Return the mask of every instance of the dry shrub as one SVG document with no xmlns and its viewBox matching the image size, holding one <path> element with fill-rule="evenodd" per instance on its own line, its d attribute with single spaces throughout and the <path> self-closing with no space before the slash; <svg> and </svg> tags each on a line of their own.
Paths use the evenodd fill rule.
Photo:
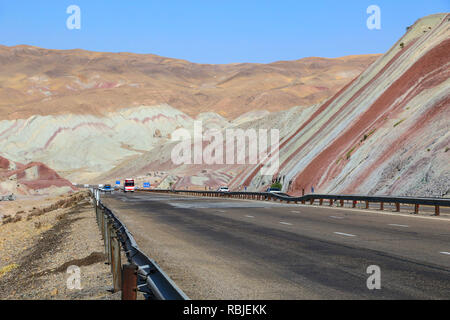
<svg viewBox="0 0 450 320">
<path fill-rule="evenodd" d="M 22 220 L 22 217 L 17 215 L 16 215 L 13 217 L 10 216 L 10 215 L 6 215 L 3 217 L 2 224 L 5 225 L 9 223 L 14 223 L 18 222 Z"/>
<path fill-rule="evenodd" d="M 90 196 L 85 192 L 81 192 L 64 199 L 62 199 L 51 205 L 47 207 L 42 209 L 38 209 L 35 207 L 33 207 L 33 211 L 28 215 L 27 220 L 31 220 L 34 217 L 40 216 L 46 213 L 63 208 L 69 208 L 74 206 L 79 202 L 85 199 Z"/>
</svg>

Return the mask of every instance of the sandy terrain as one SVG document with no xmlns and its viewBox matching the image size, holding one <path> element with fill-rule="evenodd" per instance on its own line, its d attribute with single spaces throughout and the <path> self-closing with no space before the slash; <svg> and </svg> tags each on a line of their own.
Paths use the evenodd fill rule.
<svg viewBox="0 0 450 320">
<path fill-rule="evenodd" d="M 92 205 L 88 196 L 87 192 L 80 192 L 73 195 L 45 198 L 39 197 L 21 200 L 9 203 L 0 207 L 0 211 L 11 214 L 11 218 L 4 216 L 0 228 L 0 299 L 120 299 L 120 293 L 112 294 L 108 291 L 112 284 L 112 276 L 110 272 L 110 267 L 104 264 L 103 243 L 96 224 Z M 71 276 L 65 272 L 70 265 L 77 265 L 81 270 L 81 290 L 75 289 L 70 290 L 67 286 L 67 279 Z"/>
</svg>

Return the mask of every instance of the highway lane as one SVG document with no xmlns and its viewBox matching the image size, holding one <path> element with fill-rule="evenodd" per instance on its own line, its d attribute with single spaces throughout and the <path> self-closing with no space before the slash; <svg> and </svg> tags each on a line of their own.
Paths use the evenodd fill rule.
<svg viewBox="0 0 450 320">
<path fill-rule="evenodd" d="M 380 213 L 337 208 L 324 208 L 257 201 L 220 199 L 144 193 L 126 194 L 103 195 L 104 202 L 114 210 L 134 235 L 140 247 L 162 267 L 191 298 L 206 299 L 441 299 L 450 297 L 450 222 L 449 218 L 386 215 Z M 365 271 L 372 264 L 381 268 L 381 290 L 369 290 L 365 284 L 369 275 Z"/>
</svg>

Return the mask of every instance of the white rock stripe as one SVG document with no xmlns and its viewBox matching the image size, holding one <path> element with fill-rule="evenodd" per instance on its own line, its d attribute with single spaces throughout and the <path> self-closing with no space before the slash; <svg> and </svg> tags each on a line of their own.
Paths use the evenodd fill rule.
<svg viewBox="0 0 450 320">
<path fill-rule="evenodd" d="M 245 217 L 252 218 L 254 218 L 254 216 L 249 215 L 245 215 Z"/>
<path fill-rule="evenodd" d="M 338 232 L 334 232 L 335 234 L 351 237 L 355 237 L 356 235 L 349 234 L 345 233 Z"/>
<path fill-rule="evenodd" d="M 284 222 L 280 222 L 280 224 L 287 225 L 293 225 L 290 223 Z"/>
<path fill-rule="evenodd" d="M 442 254 L 446 255 L 450 255 L 450 252 L 439 252 Z"/>
</svg>

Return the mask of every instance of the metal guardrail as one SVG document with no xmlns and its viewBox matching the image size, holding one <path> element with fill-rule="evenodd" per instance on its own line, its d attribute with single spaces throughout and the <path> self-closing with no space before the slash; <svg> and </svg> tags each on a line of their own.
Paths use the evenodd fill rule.
<svg viewBox="0 0 450 320">
<path fill-rule="evenodd" d="M 180 289 L 176 285 L 161 269 L 156 262 L 145 255 L 139 248 L 133 236 L 113 211 L 103 204 L 100 199 L 100 193 L 98 189 L 91 189 L 94 199 L 97 223 L 101 231 L 105 246 L 105 253 L 111 266 L 111 270 L 113 275 L 114 293 L 122 289 L 122 299 L 135 299 L 137 291 L 143 292 L 148 299 L 161 300 L 190 300 L 185 293 Z M 122 246 L 128 261 L 132 266 L 121 267 L 121 254 L 119 242 Z M 133 280 L 136 283 L 126 283 Z M 131 268 L 131 275 L 129 272 Z"/>
<path fill-rule="evenodd" d="M 14 194 L 10 194 L 12 195 L 0 196 L 0 201 L 14 201 L 16 200 L 16 196 Z"/>
<path fill-rule="evenodd" d="M 241 199 L 262 200 L 271 200 L 290 203 L 291 202 L 304 204 L 308 202 L 313 205 L 317 199 L 319 201 L 319 205 L 323 205 L 324 200 L 328 200 L 330 205 L 333 205 L 335 201 L 339 201 L 341 207 L 344 207 L 344 201 L 352 201 L 352 206 L 354 209 L 359 201 L 364 203 L 367 210 L 369 207 L 369 203 L 380 203 L 380 210 L 384 210 L 384 204 L 387 203 L 395 204 L 397 212 L 400 212 L 400 204 L 413 204 L 416 215 L 419 211 L 420 205 L 435 206 L 435 216 L 440 216 L 440 207 L 450 207 L 450 199 L 442 198 L 408 197 L 375 196 L 353 195 L 339 195 L 317 194 L 310 194 L 299 197 L 294 197 L 275 193 L 259 192 L 223 192 L 215 191 L 181 190 L 153 189 L 141 189 L 137 191 L 163 193 L 181 194 L 214 197 L 237 198 Z"/>
</svg>

